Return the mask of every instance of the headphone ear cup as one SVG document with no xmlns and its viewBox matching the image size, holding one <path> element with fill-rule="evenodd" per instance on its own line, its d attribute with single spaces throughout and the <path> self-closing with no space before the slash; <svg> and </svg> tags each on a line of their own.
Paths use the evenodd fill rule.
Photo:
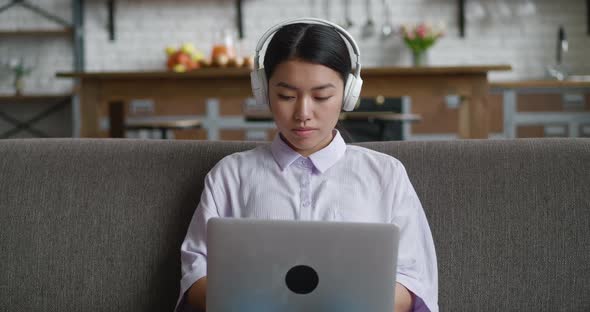
<svg viewBox="0 0 590 312">
<path fill-rule="evenodd" d="M 252 91 L 258 105 L 269 105 L 267 87 L 268 87 L 265 73 L 264 68 L 260 68 L 251 72 L 251 83 Z"/>
<path fill-rule="evenodd" d="M 352 111 L 355 107 L 361 92 L 363 82 L 361 78 L 356 78 L 353 74 L 349 74 L 347 81 L 346 80 L 345 93 L 344 91 L 345 96 L 343 102 L 343 111 Z"/>
<path fill-rule="evenodd" d="M 349 74 L 345 83 L 344 93 L 343 104 L 343 110 L 346 111 L 350 111 L 349 106 L 350 93 L 352 88 L 352 83 L 353 85 L 355 77 L 351 74 Z"/>
</svg>

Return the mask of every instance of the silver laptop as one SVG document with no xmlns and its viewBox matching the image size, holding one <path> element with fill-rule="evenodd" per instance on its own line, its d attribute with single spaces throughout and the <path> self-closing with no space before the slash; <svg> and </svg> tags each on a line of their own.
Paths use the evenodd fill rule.
<svg viewBox="0 0 590 312">
<path fill-rule="evenodd" d="M 399 232 L 396 226 L 389 224 L 289 221 L 246 219 L 228 219 L 214 218 L 208 222 L 207 311 L 212 312 L 246 311 L 269 312 L 302 312 L 328 311 L 393 312 L 395 280 Z"/>
</svg>

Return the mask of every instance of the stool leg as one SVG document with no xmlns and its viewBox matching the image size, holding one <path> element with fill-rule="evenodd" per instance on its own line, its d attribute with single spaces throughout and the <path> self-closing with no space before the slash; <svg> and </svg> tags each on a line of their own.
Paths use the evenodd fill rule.
<svg viewBox="0 0 590 312">
<path fill-rule="evenodd" d="M 112 138 L 123 138 L 125 134 L 124 128 L 125 114 L 124 108 L 125 103 L 122 101 L 113 101 L 109 103 L 109 109 L 110 127 L 109 136 Z"/>
<path fill-rule="evenodd" d="M 379 126 L 379 136 L 381 141 L 385 141 L 386 139 L 385 135 L 386 127 L 386 123 L 382 121 L 380 121 L 378 122 Z"/>
</svg>

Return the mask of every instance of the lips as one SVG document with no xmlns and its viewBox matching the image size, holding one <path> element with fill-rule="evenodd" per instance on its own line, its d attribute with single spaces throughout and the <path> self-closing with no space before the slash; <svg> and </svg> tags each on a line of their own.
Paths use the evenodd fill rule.
<svg viewBox="0 0 590 312">
<path fill-rule="evenodd" d="M 298 136 L 303 138 L 311 136 L 317 129 L 313 128 L 296 128 L 292 130 L 294 134 Z"/>
</svg>

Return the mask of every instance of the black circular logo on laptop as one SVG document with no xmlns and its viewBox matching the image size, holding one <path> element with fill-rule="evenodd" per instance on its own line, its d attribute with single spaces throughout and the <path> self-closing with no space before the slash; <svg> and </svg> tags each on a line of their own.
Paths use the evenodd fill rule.
<svg viewBox="0 0 590 312">
<path fill-rule="evenodd" d="M 319 278 L 317 272 L 312 268 L 308 266 L 303 265 L 299 265 L 290 269 L 287 273 L 285 280 L 287 287 L 293 292 L 299 294 L 308 294 L 315 290 L 319 282 Z"/>
</svg>

